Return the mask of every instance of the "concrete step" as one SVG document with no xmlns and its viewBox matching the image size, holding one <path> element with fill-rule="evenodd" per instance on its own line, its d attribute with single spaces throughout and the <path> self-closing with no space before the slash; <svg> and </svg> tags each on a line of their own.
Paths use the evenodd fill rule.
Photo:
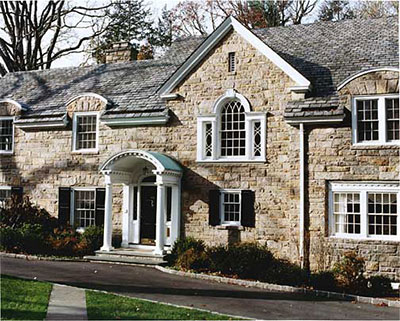
<svg viewBox="0 0 400 321">
<path fill-rule="evenodd" d="M 141 258 L 151 258 L 164 259 L 166 255 L 158 255 L 154 254 L 152 250 L 140 250 L 134 249 L 136 250 L 130 249 L 123 250 L 121 250 L 103 251 L 99 250 L 95 252 L 97 257 L 98 256 L 109 256 L 120 257 Z"/>
<path fill-rule="evenodd" d="M 131 264 L 154 265 L 164 265 L 167 263 L 162 257 L 158 258 L 154 257 L 155 258 L 145 257 L 123 256 L 106 255 L 102 254 L 104 255 L 89 256 L 85 256 L 84 259 L 86 259 L 90 261 L 101 262 L 120 263 Z"/>
</svg>

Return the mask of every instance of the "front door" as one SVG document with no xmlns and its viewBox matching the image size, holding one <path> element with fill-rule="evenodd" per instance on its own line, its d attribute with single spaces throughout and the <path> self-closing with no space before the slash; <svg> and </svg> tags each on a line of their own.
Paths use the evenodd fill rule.
<svg viewBox="0 0 400 321">
<path fill-rule="evenodd" d="M 156 186 L 142 186 L 140 196 L 141 203 L 140 224 L 140 244 L 153 245 L 155 244 L 156 226 L 156 218 L 157 196 L 157 190 Z"/>
</svg>

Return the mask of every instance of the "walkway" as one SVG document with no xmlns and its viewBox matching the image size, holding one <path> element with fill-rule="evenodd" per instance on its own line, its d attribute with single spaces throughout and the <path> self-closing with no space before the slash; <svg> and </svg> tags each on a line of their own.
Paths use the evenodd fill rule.
<svg viewBox="0 0 400 321">
<path fill-rule="evenodd" d="M 1 257 L 1 272 L 5 274 L 47 281 L 80 287 L 110 291 L 130 296 L 194 307 L 233 315 L 250 317 L 260 319 L 336 319 L 369 320 L 373 319 L 398 320 L 399 314 L 399 309 L 395 308 L 374 306 L 374 305 L 341 301 L 289 293 L 276 293 L 260 289 L 250 288 L 189 278 L 167 274 L 152 268 L 111 264 L 50 261 L 31 261 L 20 259 Z"/>
<path fill-rule="evenodd" d="M 86 301 L 85 290 L 63 285 L 54 284 L 51 294 L 48 308 L 47 313 L 46 320 L 87 320 Z"/>
</svg>

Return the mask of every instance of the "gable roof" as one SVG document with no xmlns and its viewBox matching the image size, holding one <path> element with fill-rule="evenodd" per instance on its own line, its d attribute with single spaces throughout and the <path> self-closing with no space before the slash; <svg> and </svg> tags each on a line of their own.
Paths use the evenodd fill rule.
<svg viewBox="0 0 400 321">
<path fill-rule="evenodd" d="M 202 60 L 221 40 L 229 31 L 234 30 L 247 41 L 280 68 L 295 82 L 297 87 L 303 90 L 308 90 L 310 86 L 310 81 L 279 55 L 251 31 L 242 25 L 238 20 L 231 16 L 230 16 L 214 30 L 189 57 L 175 72 L 163 85 L 160 89 L 160 95 L 168 95 Z"/>
</svg>

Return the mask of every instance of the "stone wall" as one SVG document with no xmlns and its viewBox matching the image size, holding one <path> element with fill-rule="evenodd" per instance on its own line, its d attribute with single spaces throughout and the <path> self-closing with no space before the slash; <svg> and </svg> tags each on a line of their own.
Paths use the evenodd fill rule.
<svg viewBox="0 0 400 321">
<path fill-rule="evenodd" d="M 366 74 L 353 80 L 340 90 L 339 94 L 348 111 L 344 124 L 333 128 L 308 128 L 308 183 L 309 205 L 310 262 L 312 268 L 321 268 L 320 257 L 322 253 L 327 252 L 327 260 L 326 265 L 330 266 L 342 256 L 344 252 L 352 249 L 356 251 L 367 260 L 368 273 L 385 274 L 400 280 L 400 242 L 362 241 L 333 239 L 328 237 L 328 210 L 327 206 L 328 190 L 327 182 L 332 180 L 367 181 L 381 181 L 398 180 L 400 169 L 399 155 L 400 151 L 398 146 L 353 146 L 351 138 L 351 97 L 358 95 L 364 95 L 398 93 L 398 73 L 386 71 Z M 323 238 L 325 249 L 319 244 Z"/>
</svg>

